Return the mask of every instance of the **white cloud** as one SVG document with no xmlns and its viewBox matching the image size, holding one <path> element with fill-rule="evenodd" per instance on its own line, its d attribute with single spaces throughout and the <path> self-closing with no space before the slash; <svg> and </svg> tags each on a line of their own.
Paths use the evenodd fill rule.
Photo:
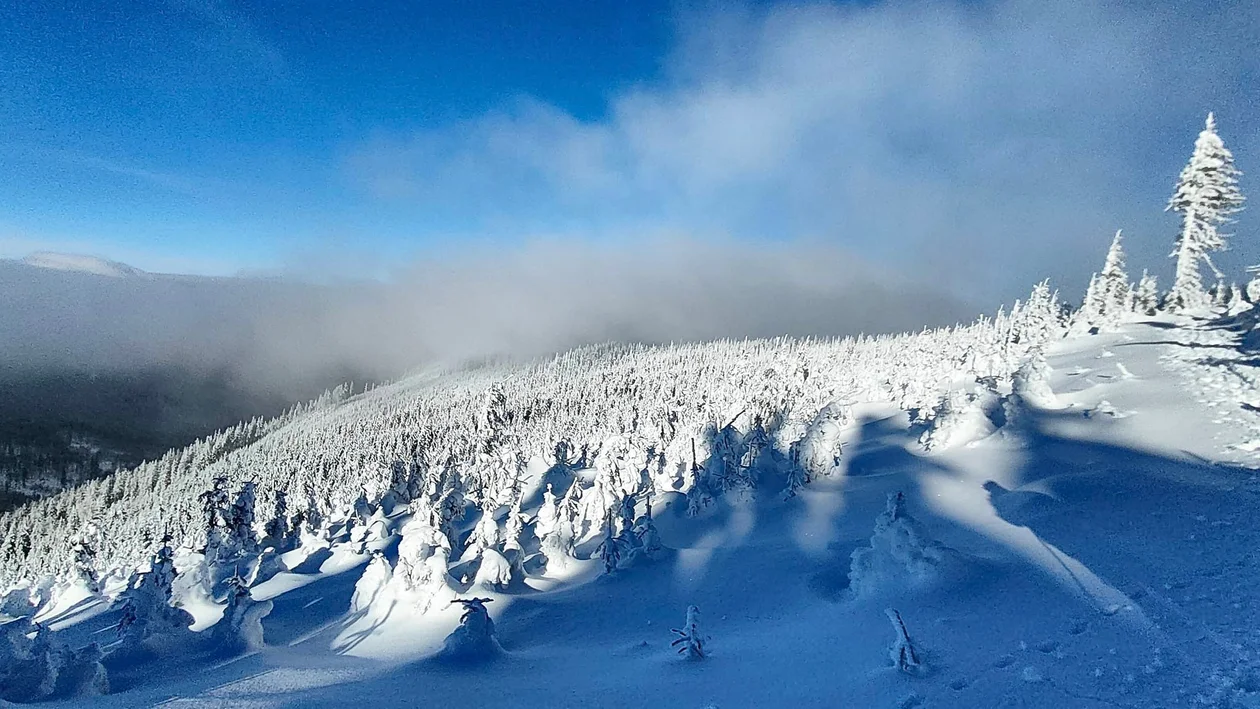
<svg viewBox="0 0 1260 709">
<path fill-rule="evenodd" d="M 1182 12 L 1174 8 L 1124 8 L 1104 3 L 1045 3 L 1018 0 L 984 5 L 912 2 L 857 8 L 826 5 L 772 10 L 765 14 L 696 15 L 686 19 L 665 79 L 613 96 L 604 119 L 583 123 L 557 107 L 526 98 L 463 125 L 382 136 L 353 152 L 353 173 L 382 197 L 412 199 L 440 210 L 479 210 L 536 224 L 554 220 L 593 228 L 694 229 L 764 237 L 811 235 L 838 242 L 865 258 L 922 273 L 949 270 L 961 290 L 1008 297 L 1040 274 L 1070 273 L 1079 281 L 1105 249 L 1106 235 L 1121 225 L 1152 240 L 1144 257 L 1165 250 L 1159 191 L 1171 180 L 1195 132 L 1199 114 L 1214 106 L 1241 130 L 1256 118 L 1243 114 L 1248 82 L 1260 63 L 1246 38 L 1260 36 L 1260 12 L 1242 1 Z"/>
</svg>

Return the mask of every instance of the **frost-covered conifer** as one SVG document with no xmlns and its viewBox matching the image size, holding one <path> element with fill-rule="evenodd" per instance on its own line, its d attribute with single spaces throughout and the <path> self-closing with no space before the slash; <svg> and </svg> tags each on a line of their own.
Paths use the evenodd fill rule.
<svg viewBox="0 0 1260 709">
<path fill-rule="evenodd" d="M 547 561 L 548 571 L 564 568 L 574 556 L 574 549 L 577 536 L 574 523 L 574 513 L 573 509 L 578 485 L 574 482 L 557 508 L 556 518 L 551 528 L 541 539 L 540 550 Z"/>
<path fill-rule="evenodd" d="M 1235 312 L 1242 309 L 1245 309 L 1247 301 L 1242 288 L 1235 283 L 1230 285 L 1230 294 L 1228 303 L 1231 310 Z"/>
<path fill-rule="evenodd" d="M 1133 312 L 1138 315 L 1153 316 L 1157 313 L 1159 302 L 1159 295 L 1156 277 L 1144 270 L 1133 297 Z"/>
<path fill-rule="evenodd" d="M 889 589 L 899 590 L 935 580 L 954 553 L 930 537 L 918 522 L 905 511 L 905 498 L 903 492 L 889 494 L 885 511 L 878 516 L 869 546 L 857 549 L 852 553 L 849 575 L 850 587 L 857 595 L 866 595 Z"/>
<path fill-rule="evenodd" d="M 1076 314 L 1074 327 L 1079 330 L 1113 327 L 1131 310 L 1132 291 L 1127 274 L 1124 269 L 1124 256 L 1121 242 L 1122 232 L 1118 230 L 1115 235 L 1108 251 L 1102 271 L 1092 277 L 1081 308 Z"/>
<path fill-rule="evenodd" d="M 618 519 L 617 532 L 621 534 L 631 531 L 634 525 L 636 508 L 636 502 L 633 494 L 624 494 L 617 507 Z"/>
<path fill-rule="evenodd" d="M 543 501 L 538 511 L 535 526 L 535 533 L 541 538 L 550 533 L 556 523 L 558 512 L 558 507 L 552 484 L 548 483 L 543 495 Z"/>
<path fill-rule="evenodd" d="M 753 483 L 748 474 L 748 470 L 742 465 L 743 451 L 739 433 L 735 426 L 738 415 L 732 421 L 716 430 L 711 446 L 709 478 L 718 491 L 723 493 L 735 490 L 752 488 Z"/>
<path fill-rule="evenodd" d="M 1050 408 L 1057 406 L 1058 400 L 1050 385 L 1052 370 L 1046 360 L 1042 347 L 1034 347 L 1028 354 L 1024 362 L 1012 377 L 1012 392 L 1023 402 L 1042 408 Z"/>
<path fill-rule="evenodd" d="M 231 558 L 236 556 L 251 554 L 257 552 L 257 539 L 253 527 L 255 519 L 256 493 L 256 483 L 252 481 L 246 481 L 237 495 L 231 507 L 228 528 L 230 556 L 225 554 L 224 558 Z"/>
<path fill-rule="evenodd" d="M 783 500 L 789 500 L 797 496 L 805 485 L 809 483 L 811 479 L 808 470 L 803 466 L 794 461 L 789 464 L 787 471 L 786 483 L 783 492 Z"/>
<path fill-rule="evenodd" d="M 650 558 L 654 558 L 663 550 L 659 535 L 649 509 L 649 511 L 637 519 L 633 529 L 634 535 L 638 542 L 637 546 L 640 555 L 644 555 Z"/>
<path fill-rule="evenodd" d="M 614 535 L 611 517 L 609 517 L 603 526 L 604 530 L 603 538 L 596 551 L 602 562 L 605 574 L 611 574 L 616 571 L 621 560 L 621 544 Z"/>
<path fill-rule="evenodd" d="M 515 551 L 518 555 L 523 551 L 525 540 L 525 516 L 522 511 L 522 494 L 519 488 L 513 494 L 511 507 L 505 520 L 503 532 L 503 551 Z"/>
<path fill-rule="evenodd" d="M 482 505 L 481 516 L 468 539 L 461 559 L 466 560 L 475 559 L 483 550 L 496 548 L 499 543 L 500 537 L 498 522 L 494 519 L 495 506 L 493 502 L 487 501 Z"/>
<path fill-rule="evenodd" d="M 356 584 L 350 603 L 350 611 L 359 612 L 367 610 L 385 589 L 393 577 L 393 568 L 387 558 L 378 551 L 373 551 L 371 558 Z"/>
<path fill-rule="evenodd" d="M 476 597 L 469 599 L 453 599 L 452 602 L 461 604 L 464 609 L 459 626 L 445 639 L 441 655 L 444 659 L 462 661 L 478 661 L 492 658 L 501 651 L 495 632 L 494 624 L 485 605 L 494 599 Z"/>
<path fill-rule="evenodd" d="M 1107 254 L 1103 268 L 1099 275 L 1102 285 L 1106 309 L 1103 316 L 1112 317 L 1126 310 L 1131 290 L 1129 278 L 1126 272 L 1122 244 L 1122 230 L 1117 230 Z"/>
<path fill-rule="evenodd" d="M 1226 248 L 1226 235 L 1219 232 L 1218 228 L 1232 222 L 1231 215 L 1241 210 L 1244 198 L 1237 186 L 1239 173 L 1234 164 L 1233 157 L 1216 132 L 1214 116 L 1209 112 L 1204 130 L 1198 136 L 1191 159 L 1182 172 L 1166 209 L 1182 215 L 1182 224 L 1172 256 L 1177 259 L 1175 279 L 1167 301 L 1167 308 L 1176 311 L 1207 306 L 1210 302 L 1203 288 L 1200 266 L 1205 264 L 1215 273 L 1220 274 L 1210 260 L 1210 253 Z"/>
<path fill-rule="evenodd" d="M 72 538 L 71 545 L 71 552 L 73 560 L 73 578 L 84 585 L 87 590 L 92 593 L 100 593 L 100 583 L 96 568 L 97 559 L 96 542 L 99 533 L 94 523 L 89 523 L 86 529 L 76 533 Z"/>
<path fill-rule="evenodd" d="M 449 540 L 439 527 L 440 513 L 419 510 L 402 529 L 398 550 L 398 560 L 394 574 L 400 577 L 404 587 L 411 595 L 422 612 L 427 611 L 435 601 L 442 600 L 453 595 L 448 569 L 451 547 Z"/>
<path fill-rule="evenodd" d="M 679 654 L 690 660 L 699 660 L 705 657 L 704 645 L 707 639 L 702 635 L 699 625 L 699 611 L 696 606 L 692 605 L 687 609 L 684 627 L 680 629 L 670 629 L 678 636 L 670 645 L 676 648 Z"/>
<path fill-rule="evenodd" d="M 124 590 L 113 604 L 122 606 L 122 614 L 116 629 L 124 652 L 136 648 L 149 636 L 160 633 L 180 632 L 188 629 L 195 621 L 187 611 L 172 605 L 173 584 L 176 574 L 173 563 L 173 554 L 168 544 L 170 536 L 165 536 L 162 545 L 151 557 L 149 570 L 133 573 Z"/>
<path fill-rule="evenodd" d="M 244 652 L 262 648 L 265 644 L 263 634 L 262 620 L 270 613 L 273 607 L 272 601 L 254 601 L 247 583 L 238 573 L 227 580 L 228 593 L 226 599 L 227 603 L 222 618 L 212 629 L 213 636 L 223 649 L 230 652 Z"/>
<path fill-rule="evenodd" d="M 792 448 L 791 462 L 805 471 L 806 481 L 829 476 L 835 472 L 840 464 L 842 452 L 841 439 L 845 427 L 851 423 L 847 406 L 839 402 L 832 402 L 820 410 L 808 427 L 803 437 Z"/>
<path fill-rule="evenodd" d="M 1095 325 L 1105 307 L 1104 303 L 1102 286 L 1098 274 L 1094 273 L 1091 277 L 1083 300 L 1080 309 L 1076 311 L 1074 324 L 1077 329 L 1085 330 Z"/>
<path fill-rule="evenodd" d="M 988 393 L 983 391 L 979 394 L 953 389 L 943 395 L 933 412 L 929 427 L 919 439 L 926 451 L 936 451 L 959 445 L 965 444 L 991 434 L 994 430 L 992 423 L 985 413 L 984 403 Z"/>
<path fill-rule="evenodd" d="M 31 597 L 31 588 L 24 586 L 19 586 L 6 592 L 0 600 L 0 614 L 12 618 L 21 618 L 35 615 L 37 608 Z"/>
<path fill-rule="evenodd" d="M 227 478 L 223 476 L 218 476 L 213 479 L 212 487 L 200 494 L 202 529 L 205 539 L 203 551 L 208 562 L 218 558 L 219 547 L 223 544 L 227 520 L 225 514 L 228 504 Z"/>
<path fill-rule="evenodd" d="M 288 513 L 287 492 L 277 489 L 274 494 L 274 499 L 272 516 L 267 522 L 264 529 L 267 544 L 273 547 L 280 552 L 288 551 L 290 546 L 290 531 Z"/>
</svg>

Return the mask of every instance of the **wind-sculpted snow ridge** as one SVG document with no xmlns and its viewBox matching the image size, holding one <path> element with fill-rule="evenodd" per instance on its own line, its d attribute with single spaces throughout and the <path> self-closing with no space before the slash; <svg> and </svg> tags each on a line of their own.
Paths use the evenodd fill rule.
<svg viewBox="0 0 1260 709">
<path fill-rule="evenodd" d="M 524 365 L 492 364 L 436 375 L 419 375 L 343 400 L 336 394 L 277 419 L 244 424 L 138 467 L 30 504 L 0 518 L 0 583 L 70 572 L 73 559 L 59 530 L 94 527 L 94 565 L 103 575 L 124 575 L 152 552 L 152 541 L 166 532 L 186 547 L 201 549 L 207 541 L 198 498 L 220 476 L 232 490 L 251 480 L 262 503 L 286 491 L 288 508 L 308 531 L 318 531 L 329 518 L 363 496 L 370 504 L 414 501 L 426 491 L 487 509 L 510 503 L 512 481 L 531 462 L 571 469 L 591 467 L 612 471 L 602 501 L 583 500 L 597 519 L 614 510 L 624 494 L 680 492 L 699 510 L 724 490 L 750 485 L 758 466 L 787 464 L 798 471 L 788 483 L 789 493 L 811 476 L 827 475 L 834 457 L 818 445 L 838 445 L 824 430 L 849 403 L 886 401 L 928 419 L 939 406 L 942 392 L 957 382 L 984 382 L 991 390 L 1007 386 L 1029 352 L 1062 335 L 1064 325 L 1055 294 L 1043 282 L 1025 303 L 965 325 L 896 336 L 730 341 L 666 346 L 610 345 L 583 348 Z"/>
</svg>

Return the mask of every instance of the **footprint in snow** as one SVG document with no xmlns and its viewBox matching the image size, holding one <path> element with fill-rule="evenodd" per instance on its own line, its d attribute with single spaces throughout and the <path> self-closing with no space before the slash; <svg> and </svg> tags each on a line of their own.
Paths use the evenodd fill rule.
<svg viewBox="0 0 1260 709">
<path fill-rule="evenodd" d="M 1011 655 L 1003 655 L 994 662 L 994 667 L 1000 669 L 1004 669 L 1012 666 L 1015 662 L 1015 658 Z"/>
<path fill-rule="evenodd" d="M 1037 651 L 1047 654 L 1055 653 L 1060 648 L 1060 644 L 1058 641 L 1050 640 L 1038 644 L 1036 647 Z"/>
<path fill-rule="evenodd" d="M 961 677 L 955 679 L 948 684 L 950 688 L 956 691 L 960 691 L 965 689 L 970 686 L 970 680 Z"/>
<path fill-rule="evenodd" d="M 1084 633 L 1088 630 L 1089 626 L 1088 622 L 1083 620 L 1078 620 L 1071 625 L 1068 632 L 1072 635 L 1080 635 Z"/>
</svg>

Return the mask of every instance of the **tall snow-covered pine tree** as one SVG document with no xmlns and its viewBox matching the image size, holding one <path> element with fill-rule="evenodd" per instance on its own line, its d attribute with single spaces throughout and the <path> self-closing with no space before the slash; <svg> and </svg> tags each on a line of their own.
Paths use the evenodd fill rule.
<svg viewBox="0 0 1260 709">
<path fill-rule="evenodd" d="M 1216 132 L 1215 117 L 1209 112 L 1205 128 L 1198 136 L 1191 159 L 1181 173 L 1176 188 L 1165 209 L 1182 215 L 1182 226 L 1172 256 L 1177 259 L 1175 279 L 1166 304 L 1174 311 L 1207 306 L 1211 302 L 1203 287 L 1200 264 L 1205 262 L 1213 272 L 1219 274 L 1208 254 L 1226 248 L 1225 234 L 1218 232 L 1219 227 L 1231 222 L 1230 216 L 1241 210 L 1244 199 L 1237 185 L 1239 171 L 1235 168 L 1232 155 Z"/>
</svg>

